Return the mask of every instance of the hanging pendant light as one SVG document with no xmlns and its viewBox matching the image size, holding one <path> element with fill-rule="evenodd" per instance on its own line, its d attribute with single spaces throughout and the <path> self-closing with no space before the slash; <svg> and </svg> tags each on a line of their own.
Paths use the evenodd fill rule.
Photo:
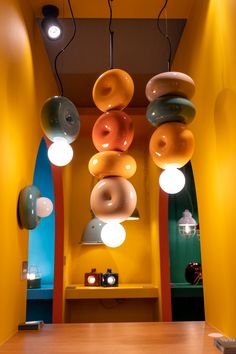
<svg viewBox="0 0 236 354">
<path fill-rule="evenodd" d="M 178 224 L 178 230 L 180 235 L 186 237 L 191 237 L 195 235 L 196 233 L 197 227 L 197 223 L 193 217 L 192 218 L 192 213 L 187 209 L 183 212 L 183 216 L 179 219 Z"/>
</svg>

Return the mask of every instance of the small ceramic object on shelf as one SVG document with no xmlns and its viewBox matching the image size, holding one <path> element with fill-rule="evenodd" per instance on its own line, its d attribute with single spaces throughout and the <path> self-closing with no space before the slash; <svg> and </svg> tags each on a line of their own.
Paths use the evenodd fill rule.
<svg viewBox="0 0 236 354">
<path fill-rule="evenodd" d="M 185 278 L 187 282 L 193 285 L 202 284 L 202 270 L 201 263 L 197 262 L 190 262 L 187 266 L 185 270 Z"/>
<path fill-rule="evenodd" d="M 133 186 L 129 181 L 122 177 L 106 177 L 98 182 L 94 187 L 92 191 L 90 199 L 90 203 L 91 209 L 97 218 L 98 218 L 104 222 L 115 222 L 119 223 L 125 221 L 133 212 L 136 206 L 137 199 L 136 192 Z"/>
<path fill-rule="evenodd" d="M 104 112 L 112 110 L 122 110 L 128 105 L 131 100 L 133 96 L 134 90 L 134 86 L 133 81 L 129 74 L 125 71 L 120 69 L 110 69 L 99 76 L 94 85 L 92 94 L 95 105 L 102 111 Z"/>
<path fill-rule="evenodd" d="M 158 98 L 153 101 L 148 105 L 147 109 L 146 116 L 148 120 L 152 125 L 157 127 L 162 124 L 169 122 L 176 122 L 174 121 L 181 122 L 187 124 L 191 123 L 195 116 L 196 111 L 194 106 L 192 102 L 184 98 L 179 97 L 167 96 L 162 97 Z"/>
<path fill-rule="evenodd" d="M 41 125 L 45 135 L 54 143 L 55 138 L 64 138 L 68 143 L 72 143 L 77 137 L 79 133 L 80 127 L 80 121 L 78 112 L 76 108 L 72 102 L 67 98 L 63 96 L 54 96 L 48 99 L 47 99 L 43 106 L 41 113 Z"/>
<path fill-rule="evenodd" d="M 106 151 L 104 152 L 100 152 L 96 154 L 90 159 L 89 164 L 89 172 L 94 176 L 100 179 L 105 177 L 112 176 L 118 176 L 126 178 L 131 178 L 135 174 L 136 170 L 136 163 L 133 157 L 125 153 L 114 151 Z"/>
<path fill-rule="evenodd" d="M 101 285 L 104 287 L 117 287 L 118 285 L 118 273 L 114 273 L 113 274 L 112 269 L 107 269 L 107 272 L 102 274 L 102 281 Z"/>
<path fill-rule="evenodd" d="M 149 148 L 150 154 L 155 164 L 160 168 L 165 169 L 168 167 L 174 167 L 179 168 L 185 165 L 191 158 L 193 154 L 194 148 L 194 137 L 191 131 L 182 123 L 173 122 L 163 124 L 158 127 L 153 134 L 150 140 Z"/>
<path fill-rule="evenodd" d="M 92 133 L 92 138 L 94 145 L 98 151 L 106 151 L 110 150 L 115 151 L 126 151 L 130 146 L 133 140 L 134 130 L 132 120 L 125 112 L 121 111 L 111 111 L 103 114 L 97 119 L 94 125 Z"/>
<path fill-rule="evenodd" d="M 157 75 L 151 78 L 148 82 L 146 86 L 146 95 L 147 99 L 151 102 L 157 98 L 163 96 L 167 95 L 178 96 L 184 97 L 190 99 L 192 98 L 195 92 L 195 86 L 194 82 L 191 77 L 183 73 L 179 72 L 175 72 L 169 71 L 171 72 L 164 72 Z"/>
<path fill-rule="evenodd" d="M 85 273 L 84 278 L 84 285 L 87 286 L 101 286 L 101 278 L 102 274 L 96 272 L 96 268 L 93 268 L 90 273 Z"/>
</svg>

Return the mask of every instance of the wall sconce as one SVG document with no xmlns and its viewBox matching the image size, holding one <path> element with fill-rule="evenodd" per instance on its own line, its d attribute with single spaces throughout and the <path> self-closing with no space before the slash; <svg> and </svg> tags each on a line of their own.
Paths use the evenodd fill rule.
<svg viewBox="0 0 236 354">
<path fill-rule="evenodd" d="M 113 273 L 111 269 L 107 269 L 107 272 L 102 274 L 102 281 L 101 285 L 104 287 L 118 287 L 118 273 Z"/>
<path fill-rule="evenodd" d="M 193 217 L 192 218 L 192 213 L 188 210 L 186 209 L 183 213 L 183 217 L 180 218 L 178 222 L 178 229 L 179 233 L 181 236 L 190 237 L 194 236 L 196 233 L 197 227 L 197 223 Z"/>
<path fill-rule="evenodd" d="M 22 228 L 28 229 L 32 229 L 36 228 L 40 221 L 40 217 L 46 217 L 50 215 L 53 209 L 53 204 L 49 198 L 41 197 L 39 189 L 35 185 L 31 185 L 27 186 L 20 192 L 18 202 L 18 215 L 19 223 Z"/>
<path fill-rule="evenodd" d="M 49 140 L 53 142 L 50 146 L 48 150 L 48 157 L 51 162 L 52 163 L 57 166 L 63 166 L 69 163 L 73 156 L 73 150 L 70 145 L 77 137 L 79 133 L 80 127 L 80 121 L 78 112 L 76 108 L 72 102 L 68 98 L 61 96 L 54 96 L 48 99 L 47 99 L 42 108 L 41 115 L 41 126 L 44 133 Z"/>
<path fill-rule="evenodd" d="M 29 289 L 40 288 L 41 286 L 41 275 L 39 269 L 39 267 L 35 266 L 30 266 L 27 275 L 27 288 Z"/>
<path fill-rule="evenodd" d="M 59 10 L 57 6 L 51 5 L 46 5 L 42 7 L 42 13 L 44 16 L 44 18 L 41 23 L 42 28 L 45 33 L 49 39 L 54 40 L 56 40 L 60 38 L 62 33 L 62 27 L 57 18 L 59 14 Z"/>
<path fill-rule="evenodd" d="M 83 232 L 82 238 L 80 244 L 87 245 L 102 245 L 104 244 L 101 238 L 101 232 L 105 224 L 104 222 L 97 218 L 93 217 L 86 226 Z"/>
<path fill-rule="evenodd" d="M 160 33 L 164 36 L 168 43 L 169 50 L 168 67 L 168 72 L 161 73 L 151 78 L 146 86 L 146 96 L 150 103 L 147 108 L 146 118 L 156 128 L 150 140 L 149 151 L 154 163 L 160 168 L 165 170 L 161 173 L 159 181 L 160 186 L 166 193 L 173 194 L 177 193 L 182 190 L 185 184 L 185 178 L 183 174 L 179 169 L 185 165 L 192 157 L 194 149 L 194 137 L 191 131 L 185 127 L 194 119 L 196 111 L 193 103 L 189 100 L 193 95 L 195 91 L 195 85 L 191 77 L 183 73 L 170 71 L 171 55 L 171 43 L 166 28 L 166 34 L 161 29 L 159 23 L 159 19 L 169 0 L 166 0 L 158 16 L 157 23 Z"/>
<path fill-rule="evenodd" d="M 96 269 L 94 267 L 89 273 L 85 273 L 84 278 L 84 285 L 87 286 L 101 286 L 101 278 L 102 274 L 100 273 L 96 273 Z"/>
</svg>

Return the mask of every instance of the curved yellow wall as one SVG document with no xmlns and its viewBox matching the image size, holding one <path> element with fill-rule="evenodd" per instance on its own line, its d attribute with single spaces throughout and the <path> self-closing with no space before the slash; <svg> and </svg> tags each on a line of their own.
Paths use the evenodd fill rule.
<svg viewBox="0 0 236 354">
<path fill-rule="evenodd" d="M 236 34 L 235 19 L 236 5 L 234 1 L 208 0 L 210 1 L 196 1 L 188 20 L 174 63 L 172 70 L 182 71 L 192 76 L 196 84 L 196 93 L 193 100 L 197 108 L 197 116 L 191 127 L 196 139 L 196 147 L 192 162 L 198 200 L 204 284 L 205 308 L 207 322 L 229 336 L 236 337 L 236 285 L 235 276 L 236 272 L 235 253 L 236 246 L 235 227 L 235 210 L 236 190 L 235 186 L 236 164 L 236 124 L 235 113 L 236 91 L 236 69 L 235 65 L 236 45 L 235 38 Z"/>
<path fill-rule="evenodd" d="M 39 32 L 36 26 L 31 10 L 24 0 L 1 0 L 0 5 L 0 66 L 1 70 L 0 81 L 1 131 L 0 148 L 1 152 L 0 157 L 1 171 L 0 178 L 1 194 L 0 192 L 1 219 L 0 296 L 0 344 L 16 331 L 18 323 L 25 320 L 26 304 L 26 281 L 21 280 L 21 262 L 27 260 L 28 238 L 28 231 L 20 229 L 17 223 L 17 201 L 20 190 L 27 185 L 32 183 L 34 167 L 38 148 L 42 134 L 39 121 L 41 106 L 46 97 L 56 93 L 56 88 L 46 56 Z"/>
</svg>

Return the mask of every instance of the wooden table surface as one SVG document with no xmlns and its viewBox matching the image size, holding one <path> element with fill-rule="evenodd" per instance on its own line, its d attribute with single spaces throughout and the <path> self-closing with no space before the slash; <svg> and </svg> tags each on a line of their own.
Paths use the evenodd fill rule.
<svg viewBox="0 0 236 354">
<path fill-rule="evenodd" d="M 203 322 L 147 322 L 145 323 L 122 323 L 70 324 L 60 324 L 46 325 L 40 330 L 21 331 L 14 335 L 10 340 L 0 347 L 0 353 L 9 354 L 60 354 L 64 353 L 71 354 L 81 354 L 85 353 L 98 354 L 127 354 L 151 353 L 160 354 L 214 354 L 221 353 L 213 346 L 213 338 L 209 337 L 208 334 L 215 331 Z"/>
</svg>

